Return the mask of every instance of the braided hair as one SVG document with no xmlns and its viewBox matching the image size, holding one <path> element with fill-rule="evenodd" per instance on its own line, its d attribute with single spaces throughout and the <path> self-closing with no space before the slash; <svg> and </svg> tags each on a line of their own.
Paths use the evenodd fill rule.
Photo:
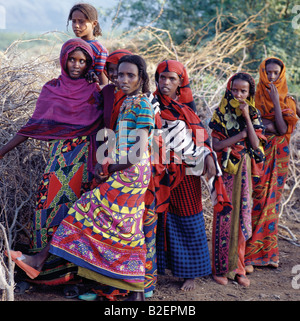
<svg viewBox="0 0 300 321">
<path fill-rule="evenodd" d="M 118 68 L 121 63 L 125 62 L 133 64 L 137 66 L 138 70 L 139 77 L 142 81 L 142 93 L 147 93 L 150 91 L 149 82 L 149 77 L 147 73 L 147 66 L 145 61 L 141 56 L 137 55 L 126 55 L 122 57 L 121 58 L 118 63 Z"/>
</svg>

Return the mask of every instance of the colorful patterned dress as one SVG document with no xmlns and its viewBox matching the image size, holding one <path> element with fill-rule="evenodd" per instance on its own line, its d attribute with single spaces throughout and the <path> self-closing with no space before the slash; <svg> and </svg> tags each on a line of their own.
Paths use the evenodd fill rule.
<svg viewBox="0 0 300 321">
<path fill-rule="evenodd" d="M 41 251 L 50 240 L 60 223 L 64 218 L 73 204 L 82 194 L 88 190 L 92 179 L 92 175 L 87 169 L 88 150 L 90 141 L 88 137 L 82 137 L 65 140 L 54 140 L 49 143 L 49 157 L 41 183 L 38 189 L 36 208 L 33 218 L 31 232 L 32 238 L 31 240 L 30 253 L 37 253 Z M 64 283 L 75 278 L 77 271 L 77 267 L 73 264 L 57 256 L 51 255 L 44 264 L 43 269 L 38 277 L 30 282 L 51 285 Z"/>
<path fill-rule="evenodd" d="M 255 107 L 254 101 L 254 97 L 250 97 L 247 101 L 249 108 L 249 114 L 256 134 L 259 139 L 259 146 L 255 151 L 252 147 L 248 138 L 242 139 L 229 147 L 225 148 L 217 153 L 220 166 L 223 172 L 223 179 L 227 194 L 231 201 L 233 206 L 232 210 L 224 215 L 218 213 L 214 213 L 213 225 L 212 250 L 212 264 L 213 274 L 218 275 L 224 275 L 230 278 L 234 279 L 236 274 L 244 275 L 246 274 L 244 261 L 246 242 L 252 235 L 251 221 L 252 199 L 252 178 L 259 178 L 262 172 L 264 162 L 265 158 L 263 146 L 265 140 L 264 131 L 264 127 L 259 113 Z M 211 120 L 209 126 L 212 130 L 212 136 L 220 141 L 236 135 L 245 129 L 246 123 L 239 107 L 239 103 L 230 92 L 233 75 L 228 82 L 225 94 L 221 101 L 220 105 L 214 112 Z"/>
<path fill-rule="evenodd" d="M 18 134 L 23 136 L 30 137 L 48 142 L 49 148 L 49 158 L 38 190 L 36 207 L 31 228 L 31 242 L 29 252 L 34 253 L 40 252 L 49 241 L 62 220 L 67 214 L 69 209 L 82 193 L 88 191 L 92 177 L 94 146 L 93 141 L 98 130 L 102 127 L 103 111 L 98 109 L 100 95 L 97 83 L 89 84 L 84 77 L 77 79 L 70 78 L 67 68 L 68 55 L 77 48 L 83 48 L 93 59 L 93 52 L 90 46 L 82 39 L 78 38 L 69 40 L 63 44 L 60 55 L 61 75 L 57 78 L 51 80 L 44 85 L 37 101 L 35 111 L 27 123 L 19 130 Z M 31 282 L 53 285 L 65 283 L 73 279 L 77 273 L 77 266 L 52 255 L 46 262 L 39 276 Z"/>
<path fill-rule="evenodd" d="M 251 238 L 247 243 L 245 259 L 246 265 L 263 266 L 272 265 L 276 266 L 279 262 L 278 235 L 278 225 L 281 197 L 288 174 L 289 156 L 289 143 L 285 136 L 266 135 L 268 141 L 265 147 L 265 152 L 266 160 L 263 174 L 260 180 L 255 182 L 253 194 L 253 203 L 252 218 L 253 234 Z"/>
<path fill-rule="evenodd" d="M 186 69 L 179 61 L 168 60 L 159 64 L 155 73 L 156 83 L 158 83 L 160 72 L 176 72 L 182 81 L 181 85 L 178 89 L 177 100 L 161 93 L 158 87 L 155 92 L 160 107 L 162 142 L 157 144 L 159 152 L 155 165 L 155 182 L 158 218 L 157 233 L 157 265 L 159 274 L 165 274 L 165 269 L 170 269 L 174 276 L 190 279 L 211 274 L 211 267 L 204 220 L 202 211 L 201 184 L 200 176 L 203 175 L 205 159 L 210 155 L 218 167 L 216 157 L 210 147 L 208 134 L 197 115 L 192 109 L 194 105 L 193 96 L 189 84 L 189 80 Z M 231 208 L 231 204 L 223 193 L 224 187 L 221 177 L 221 169 L 217 167 L 217 175 L 211 178 L 208 183 L 210 188 L 212 203 L 216 212 L 228 212 L 227 207 Z"/>
<path fill-rule="evenodd" d="M 152 174 L 148 150 L 140 162 L 125 170 L 113 173 L 107 181 L 81 197 L 70 210 L 67 216 L 60 225 L 52 240 L 50 252 L 80 266 L 80 274 L 107 285 L 126 290 L 143 291 L 144 286 L 146 251 L 145 240 L 143 228 L 143 216 L 145 208 L 144 198 Z M 154 126 L 154 115 L 152 106 L 144 94 L 139 96 L 127 97 L 123 103 L 119 114 L 116 131 L 116 159 L 128 153 L 128 148 L 132 147 L 136 138 L 134 134 L 135 129 L 145 128 L 149 130 L 149 145 L 152 139 L 150 133 Z"/>
<path fill-rule="evenodd" d="M 255 103 L 263 118 L 275 122 L 275 117 L 274 104 L 271 99 L 268 90 L 270 83 L 267 76 L 266 69 L 266 60 L 273 59 L 280 61 L 282 65 L 281 72 L 277 80 L 273 82 L 279 94 L 279 101 L 283 118 L 287 126 L 287 131 L 285 135 L 280 136 L 269 133 L 266 134 L 267 140 L 265 147 L 265 152 L 266 160 L 263 173 L 260 180 L 255 181 L 253 197 L 252 225 L 253 233 L 251 238 L 247 243 L 245 261 L 247 265 L 265 266 L 269 265 L 277 267 L 279 262 L 278 235 L 278 225 L 281 199 L 288 173 L 289 160 L 290 154 L 289 143 L 291 135 L 295 129 L 298 118 L 296 114 L 296 103 L 288 94 L 288 90 L 286 76 L 286 69 L 284 63 L 279 59 L 275 57 L 271 57 L 264 60 L 260 65 L 259 74 L 260 78 L 257 87 L 255 98 Z"/>
</svg>

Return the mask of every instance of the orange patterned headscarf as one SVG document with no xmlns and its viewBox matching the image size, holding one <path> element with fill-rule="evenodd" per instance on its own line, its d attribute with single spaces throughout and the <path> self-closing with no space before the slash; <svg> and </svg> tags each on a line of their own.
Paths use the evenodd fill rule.
<svg viewBox="0 0 300 321">
<path fill-rule="evenodd" d="M 273 83 L 276 87 L 278 91 L 279 95 L 279 100 L 282 111 L 283 117 L 288 126 L 288 129 L 286 135 L 289 141 L 290 136 L 293 131 L 298 120 L 296 113 L 296 104 L 292 97 L 288 96 L 288 90 L 286 78 L 286 69 L 284 64 L 279 58 L 273 57 L 269 57 L 262 62 L 260 66 L 259 73 L 259 82 L 257 86 L 255 98 L 255 106 L 261 113 L 262 118 L 265 118 L 270 120 L 275 121 L 275 117 L 274 106 L 272 101 L 267 90 L 269 88 L 270 82 L 268 79 L 266 71 L 266 61 L 270 59 L 275 59 L 281 62 L 283 66 L 279 78 Z"/>
</svg>

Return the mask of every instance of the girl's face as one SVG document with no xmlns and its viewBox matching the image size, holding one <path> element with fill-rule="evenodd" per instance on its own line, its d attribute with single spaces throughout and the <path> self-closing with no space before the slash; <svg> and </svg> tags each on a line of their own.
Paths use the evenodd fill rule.
<svg viewBox="0 0 300 321">
<path fill-rule="evenodd" d="M 138 67 L 134 64 L 128 62 L 124 62 L 119 65 L 118 72 L 118 83 L 120 88 L 125 94 L 130 96 L 138 93 L 141 87 L 141 80 L 139 76 Z"/>
<path fill-rule="evenodd" d="M 71 52 L 68 57 L 67 64 L 67 71 L 69 75 L 72 79 L 77 79 L 81 77 L 85 74 L 87 66 L 87 63 L 85 54 L 80 50 L 76 50 L 76 51 Z"/>
<path fill-rule="evenodd" d="M 74 34 L 84 40 L 93 40 L 94 38 L 93 31 L 97 23 L 96 21 L 90 22 L 82 12 L 78 10 L 75 10 L 72 14 L 72 27 Z"/>
<path fill-rule="evenodd" d="M 231 91 L 233 95 L 240 103 L 244 102 L 245 98 L 246 100 L 248 96 L 249 97 L 250 88 L 250 84 L 247 81 L 239 79 L 235 79 L 232 84 Z"/>
<path fill-rule="evenodd" d="M 281 68 L 278 64 L 274 63 L 269 63 L 266 67 L 266 73 L 269 81 L 271 82 L 275 82 L 279 77 L 281 72 Z"/>
<path fill-rule="evenodd" d="M 118 77 L 118 68 L 117 64 L 109 63 L 107 65 L 107 72 L 109 80 L 113 82 L 115 84 L 117 83 Z"/>
<path fill-rule="evenodd" d="M 173 99 L 177 98 L 176 97 L 178 87 L 180 87 L 182 81 L 176 72 L 163 72 L 159 74 L 158 84 L 159 88 L 159 89 L 162 94 L 167 96 Z"/>
</svg>

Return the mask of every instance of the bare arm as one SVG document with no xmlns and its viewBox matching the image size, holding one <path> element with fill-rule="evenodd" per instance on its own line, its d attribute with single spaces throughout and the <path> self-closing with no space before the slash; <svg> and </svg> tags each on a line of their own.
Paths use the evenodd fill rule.
<svg viewBox="0 0 300 321">
<path fill-rule="evenodd" d="M 204 162 L 204 166 L 203 175 L 207 175 L 208 180 L 209 179 L 214 176 L 216 175 L 217 171 L 215 163 L 213 157 L 211 155 L 207 155 Z"/>
<path fill-rule="evenodd" d="M 282 115 L 282 113 L 279 100 L 279 95 L 277 89 L 273 83 L 271 83 L 270 86 L 270 90 L 268 90 L 270 97 L 274 105 L 275 117 L 275 124 L 279 135 L 283 135 L 286 134 L 288 127 Z"/>
<path fill-rule="evenodd" d="M 99 83 L 101 86 L 102 88 L 103 86 L 108 84 L 108 80 L 105 74 L 103 73 L 105 72 L 100 72 L 102 73 L 98 74 Z"/>
<path fill-rule="evenodd" d="M 278 131 L 277 130 L 276 126 L 274 122 L 268 119 L 262 118 L 263 125 L 265 126 L 265 132 L 267 133 L 276 134 L 274 135 L 279 135 Z"/>
<path fill-rule="evenodd" d="M 28 139 L 28 137 L 23 136 L 16 134 L 9 142 L 0 149 L 0 159 L 3 158 L 4 155 L 13 149 L 17 146 L 22 143 Z"/>
<path fill-rule="evenodd" d="M 236 135 L 223 140 L 220 140 L 214 137 L 212 138 L 213 149 L 217 152 L 222 150 L 233 145 L 242 139 L 247 137 L 247 131 L 245 128 L 244 130 Z"/>
<path fill-rule="evenodd" d="M 251 120 L 249 112 L 249 108 L 248 104 L 245 103 L 240 105 L 240 109 L 242 112 L 242 114 L 246 122 L 247 128 L 247 135 L 249 139 L 251 145 L 254 150 L 256 150 L 259 146 L 259 140 L 257 136 Z"/>
</svg>

